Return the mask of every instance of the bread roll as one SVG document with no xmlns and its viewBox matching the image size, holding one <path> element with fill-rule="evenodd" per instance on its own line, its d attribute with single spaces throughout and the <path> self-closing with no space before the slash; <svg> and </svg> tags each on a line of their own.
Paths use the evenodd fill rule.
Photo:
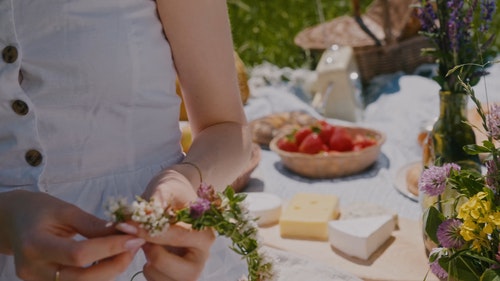
<svg viewBox="0 0 500 281">
<path fill-rule="evenodd" d="M 422 166 L 419 162 L 418 164 L 414 165 L 409 168 L 407 173 L 406 175 L 406 179 L 407 187 L 409 192 L 416 196 L 418 196 L 419 192 L 418 188 L 418 184 L 422 170 Z"/>
<path fill-rule="evenodd" d="M 280 134 L 286 134 L 290 133 L 294 130 L 304 126 L 312 125 L 318 122 L 318 120 L 306 112 L 298 111 L 294 111 L 290 112 L 286 112 L 271 114 L 250 122 L 250 128 L 252 133 L 252 137 L 254 142 L 264 146 L 268 146 L 271 140 L 276 136 Z"/>
</svg>

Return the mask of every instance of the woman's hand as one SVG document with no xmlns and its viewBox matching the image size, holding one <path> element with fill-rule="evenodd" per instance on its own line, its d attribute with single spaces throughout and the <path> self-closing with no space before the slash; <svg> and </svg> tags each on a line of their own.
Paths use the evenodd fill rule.
<svg viewBox="0 0 500 281">
<path fill-rule="evenodd" d="M 215 239 L 215 233 L 210 229 L 201 231 L 193 230 L 187 226 L 178 224 L 170 226 L 159 235 L 152 237 L 145 230 L 138 228 L 131 224 L 117 224 L 117 228 L 130 234 L 138 235 L 149 242 L 142 247 L 148 262 L 144 265 L 143 272 L 144 276 L 150 281 L 161 281 L 165 280 L 180 281 L 184 280 L 187 281 L 197 280 L 201 273 L 209 256 L 210 248 Z"/>
<path fill-rule="evenodd" d="M 126 233 L 143 238 L 148 242 L 143 248 L 147 261 L 145 265 L 143 274 L 149 281 L 166 280 L 173 280 L 177 281 L 186 280 L 197 280 L 201 273 L 209 256 L 210 249 L 215 239 L 215 235 L 213 230 L 209 229 L 201 231 L 193 230 L 188 226 L 180 223 L 170 226 L 161 233 L 153 237 L 149 235 L 147 231 L 132 224 L 121 223 L 117 225 L 117 229 Z M 164 171 L 157 175 L 150 183 L 146 191 L 143 195 L 143 198 L 149 199 L 153 198 L 161 203 L 164 207 L 171 206 L 175 209 L 179 209 L 184 207 L 197 198 L 196 194 L 190 182 L 183 174 L 171 168 Z M 190 167 L 176 167 L 181 169 Z"/>
<path fill-rule="evenodd" d="M 49 281 L 56 280 L 56 272 L 59 272 L 59 281 L 100 280 L 112 280 L 127 268 L 138 249 L 144 244 L 144 240 L 130 235 L 116 234 L 116 230 L 106 227 L 106 222 L 95 217 L 70 204 L 44 193 L 32 192 L 18 190 L 0 194 L 0 253 L 8 254 L 14 256 L 18 277 L 24 280 L 35 281 Z M 75 235 L 80 235 L 89 239 L 74 240 Z"/>
</svg>

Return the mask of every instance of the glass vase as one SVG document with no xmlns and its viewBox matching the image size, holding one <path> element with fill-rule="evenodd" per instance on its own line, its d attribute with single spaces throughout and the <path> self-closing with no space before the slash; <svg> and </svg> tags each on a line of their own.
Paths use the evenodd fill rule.
<svg viewBox="0 0 500 281">
<path fill-rule="evenodd" d="M 434 124 L 429 136 L 430 146 L 430 156 L 425 164 L 426 165 L 450 163 L 456 163 L 463 169 L 472 169 L 480 172 L 480 163 L 478 155 L 471 155 L 465 152 L 463 146 L 476 143 L 475 135 L 473 129 L 468 122 L 467 117 L 467 109 L 468 95 L 465 93 L 458 93 L 447 91 L 439 91 L 440 101 L 440 113 L 438 118 Z"/>
<path fill-rule="evenodd" d="M 440 166 L 445 163 L 456 163 L 463 169 L 472 169 L 480 172 L 480 163 L 478 155 L 471 155 L 465 152 L 463 146 L 476 143 L 475 134 L 467 119 L 467 105 L 469 97 L 466 93 L 459 93 L 447 91 L 440 91 L 440 111 L 438 119 L 435 122 L 432 129 L 429 133 L 426 143 L 429 146 L 424 150 L 423 161 L 424 166 L 436 165 Z M 429 239 L 425 233 L 425 212 L 431 205 L 435 206 L 446 216 L 452 215 L 456 206 L 454 202 L 457 195 L 456 191 L 446 188 L 440 199 L 441 203 L 436 206 L 437 198 L 436 196 L 430 196 L 419 191 L 419 199 L 424 215 L 423 219 L 424 239 L 425 248 L 428 254 L 437 245 Z"/>
</svg>

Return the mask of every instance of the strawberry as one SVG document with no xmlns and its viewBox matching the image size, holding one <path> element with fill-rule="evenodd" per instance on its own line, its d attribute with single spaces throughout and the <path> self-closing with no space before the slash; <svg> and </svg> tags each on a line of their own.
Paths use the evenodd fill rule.
<svg viewBox="0 0 500 281">
<path fill-rule="evenodd" d="M 313 129 L 311 127 L 307 126 L 306 127 L 302 127 L 295 131 L 294 135 L 295 139 L 295 142 L 297 143 L 298 147 L 306 137 L 313 132 Z"/>
<path fill-rule="evenodd" d="M 293 135 L 291 134 L 289 134 L 279 139 L 276 144 L 279 149 L 290 152 L 297 152 L 298 150 L 298 146 Z"/>
<path fill-rule="evenodd" d="M 325 146 L 326 146 L 321 139 L 318 133 L 312 133 L 308 135 L 307 135 L 300 145 L 298 151 L 302 153 L 312 154 L 316 154 L 322 151 L 325 151 Z"/>
<path fill-rule="evenodd" d="M 354 146 L 353 150 L 360 150 L 365 148 L 376 144 L 376 139 L 373 138 L 373 137 L 361 135 L 357 134 L 359 135 L 356 135 L 353 141 Z"/>
<path fill-rule="evenodd" d="M 328 123 L 324 120 L 320 120 L 318 123 L 319 131 L 320 138 L 322 139 L 324 143 L 328 145 L 329 143 L 329 141 L 333 133 L 334 133 L 335 127 Z"/>
<path fill-rule="evenodd" d="M 351 135 L 347 132 L 345 128 L 339 127 L 337 128 L 336 128 L 330 139 L 329 143 L 330 151 L 340 151 L 338 152 L 352 151 L 354 148 L 354 144 Z"/>
</svg>

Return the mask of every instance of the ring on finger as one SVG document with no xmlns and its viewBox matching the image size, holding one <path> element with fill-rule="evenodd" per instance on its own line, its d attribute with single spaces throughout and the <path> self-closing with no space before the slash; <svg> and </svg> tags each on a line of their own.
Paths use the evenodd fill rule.
<svg viewBox="0 0 500 281">
<path fill-rule="evenodd" d="M 55 274 L 54 281 L 60 281 L 60 268 L 59 266 L 56 270 Z"/>
</svg>

